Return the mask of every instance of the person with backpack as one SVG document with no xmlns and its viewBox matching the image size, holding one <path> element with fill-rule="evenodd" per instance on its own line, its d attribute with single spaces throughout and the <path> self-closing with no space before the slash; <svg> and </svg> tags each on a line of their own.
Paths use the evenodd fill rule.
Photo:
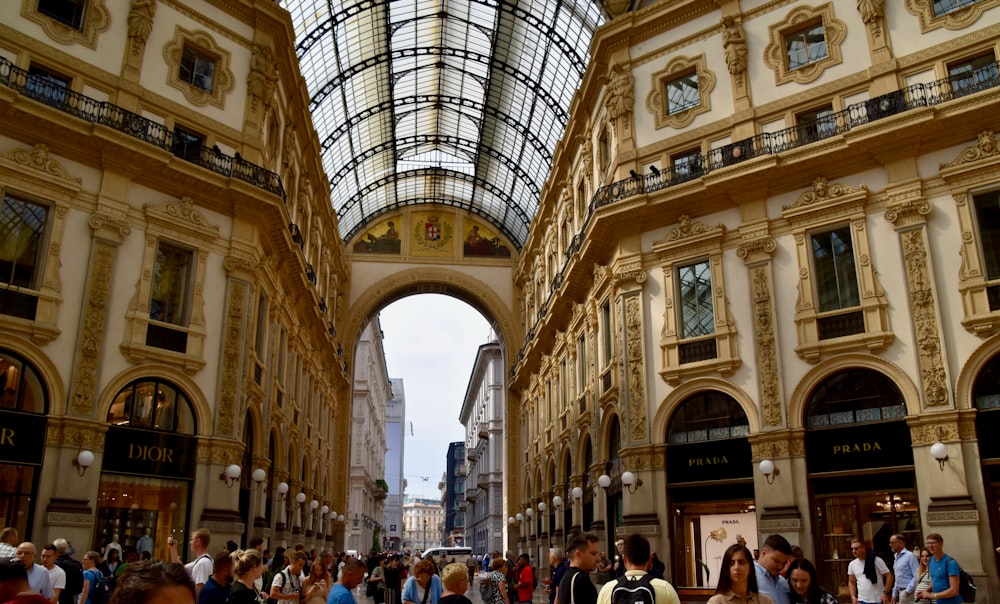
<svg viewBox="0 0 1000 604">
<path fill-rule="evenodd" d="M 490 570 L 483 578 L 480 583 L 479 589 L 484 604 L 512 604 L 508 592 L 505 572 L 506 562 L 504 558 L 497 556 L 491 561 Z"/>
<path fill-rule="evenodd" d="M 303 595 L 302 587 L 303 575 L 303 569 L 306 564 L 306 556 L 304 552 L 293 551 L 288 566 L 274 576 L 269 593 L 269 604 L 276 604 L 285 601 L 299 602 Z"/>
<path fill-rule="evenodd" d="M 101 555 L 95 551 L 87 551 L 83 557 L 83 588 L 80 597 L 80 604 L 106 604 L 110 598 L 111 590 L 106 578 L 98 567 L 101 562 Z"/>
<path fill-rule="evenodd" d="M 65 587 L 59 596 L 58 604 L 77 604 L 79 595 L 83 589 L 83 566 L 70 556 L 70 543 L 65 539 L 54 539 L 53 545 L 56 549 L 57 555 L 55 565 L 61 568 L 65 574 Z"/>
<path fill-rule="evenodd" d="M 557 600 L 558 604 L 595 604 L 597 600 L 597 591 L 589 575 L 596 570 L 598 553 L 598 538 L 595 534 L 575 531 L 570 534 L 566 549 L 566 555 L 569 560 L 569 567 L 563 576 L 558 587 Z"/>
<path fill-rule="evenodd" d="M 604 584 L 598 596 L 597 604 L 679 604 L 679 597 L 676 591 L 667 581 L 654 577 L 646 571 L 651 555 L 649 541 L 640 534 L 631 534 L 624 539 L 621 555 L 625 566 L 625 575 L 621 578 L 612 580 Z"/>
<path fill-rule="evenodd" d="M 964 601 L 960 593 L 960 579 L 961 569 L 958 562 L 944 552 L 943 547 L 943 537 L 935 532 L 926 536 L 925 544 L 931 555 L 928 566 L 931 582 L 931 588 L 915 595 L 919 598 L 926 598 L 938 604 L 960 604 Z"/>
<path fill-rule="evenodd" d="M 184 565 L 195 584 L 196 596 L 213 573 L 214 562 L 212 556 L 207 552 L 210 541 L 210 533 L 208 529 L 200 528 L 192 532 L 189 541 L 189 547 L 195 559 Z M 171 536 L 167 541 L 171 563 L 182 563 L 178 551 L 178 541 Z"/>
</svg>

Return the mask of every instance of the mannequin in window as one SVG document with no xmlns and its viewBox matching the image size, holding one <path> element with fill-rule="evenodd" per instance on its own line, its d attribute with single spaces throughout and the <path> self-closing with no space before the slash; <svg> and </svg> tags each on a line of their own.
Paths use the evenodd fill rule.
<svg viewBox="0 0 1000 604">
<path fill-rule="evenodd" d="M 151 529 L 146 527 L 144 536 L 139 538 L 136 545 L 136 550 L 141 555 L 144 551 L 152 556 L 154 544 L 151 534 Z"/>
<path fill-rule="evenodd" d="M 119 542 L 119 536 L 117 533 L 112 535 L 111 541 L 104 546 L 102 554 L 104 558 L 108 558 L 108 552 L 112 550 L 118 550 L 118 559 L 121 560 L 122 558 L 122 548 Z"/>
</svg>

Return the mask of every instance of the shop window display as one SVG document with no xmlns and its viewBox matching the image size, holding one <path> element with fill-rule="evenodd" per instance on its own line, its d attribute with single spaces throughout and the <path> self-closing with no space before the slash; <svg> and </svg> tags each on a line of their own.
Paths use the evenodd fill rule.
<svg viewBox="0 0 1000 604">
<path fill-rule="evenodd" d="M 24 358 L 12 351 L 0 349 L 0 524 L 14 527 L 23 538 L 29 539 L 35 510 L 34 499 L 37 489 L 37 474 L 42 462 L 47 424 L 47 391 L 37 370 Z"/>
</svg>

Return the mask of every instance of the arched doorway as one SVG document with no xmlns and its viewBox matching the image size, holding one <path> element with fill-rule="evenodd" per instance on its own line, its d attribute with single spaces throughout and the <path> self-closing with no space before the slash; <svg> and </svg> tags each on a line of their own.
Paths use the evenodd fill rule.
<svg viewBox="0 0 1000 604">
<path fill-rule="evenodd" d="M 666 458 L 668 493 L 672 515 L 671 531 L 673 578 L 678 586 L 710 588 L 717 584 L 722 556 L 726 548 L 735 543 L 742 542 L 753 550 L 757 546 L 752 457 L 751 448 L 747 437 L 750 432 L 749 419 L 740 404 L 730 395 L 709 389 L 692 395 L 679 404 L 668 424 Z"/>
<path fill-rule="evenodd" d="M 989 520 L 994 543 L 1000 543 L 1000 439 L 996 438 L 1000 430 L 1000 355 L 996 355 L 985 365 L 976 378 L 973 387 L 973 403 L 977 409 L 976 420 L 976 431 L 987 501 L 989 509 Z"/>
<path fill-rule="evenodd" d="M 15 527 L 23 540 L 29 540 L 31 536 L 30 528 L 33 524 L 38 477 L 43 459 L 48 408 L 48 393 L 40 374 L 30 362 L 13 351 L 0 348 L 0 520 L 4 527 Z"/>
<path fill-rule="evenodd" d="M 847 566 L 851 559 L 850 541 L 854 534 L 867 541 L 891 569 L 894 556 L 888 544 L 891 534 L 903 533 L 911 547 L 922 540 L 910 431 L 905 421 L 907 405 L 894 382 L 881 373 L 870 369 L 855 368 L 838 372 L 821 381 L 810 395 L 805 410 L 805 444 L 818 573 L 821 584 L 838 596 L 848 595 Z"/>
</svg>

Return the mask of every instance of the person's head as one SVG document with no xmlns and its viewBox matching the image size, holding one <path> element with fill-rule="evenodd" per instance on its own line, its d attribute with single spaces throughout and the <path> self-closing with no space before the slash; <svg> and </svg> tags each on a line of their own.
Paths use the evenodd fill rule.
<svg viewBox="0 0 1000 604">
<path fill-rule="evenodd" d="M 120 555 L 119 550 L 115 548 L 112 548 L 107 551 L 107 562 L 118 562 L 120 559 Z"/>
<path fill-rule="evenodd" d="M 276 572 L 282 570 L 285 565 L 284 558 L 285 560 L 284 552 L 286 551 L 285 548 L 279 546 L 276 549 L 273 557 L 269 566 L 271 570 Z"/>
<path fill-rule="evenodd" d="M 224 551 L 228 553 L 232 553 L 238 551 L 239 547 L 234 540 L 227 540 L 225 544 Z"/>
<path fill-rule="evenodd" d="M 925 544 L 932 557 L 936 558 L 943 554 L 943 537 L 937 533 L 931 533 L 926 536 L 925 540 Z"/>
<path fill-rule="evenodd" d="M 6 543 L 13 546 L 16 546 L 18 539 L 18 533 L 16 527 L 4 527 L 0 532 L 0 542 Z"/>
<path fill-rule="evenodd" d="M 777 534 L 772 534 L 766 538 L 762 546 L 759 561 L 760 563 L 770 575 L 777 576 L 785 567 L 788 558 L 792 553 L 791 545 L 785 537 Z"/>
<path fill-rule="evenodd" d="M 724 594 L 746 585 L 746 591 L 755 594 L 758 590 L 755 572 L 753 568 L 753 557 L 749 549 L 738 544 L 728 547 L 723 556 L 720 568 L 720 573 L 716 593 Z"/>
<path fill-rule="evenodd" d="M 201 555 L 207 551 L 210 541 L 210 533 L 208 529 L 200 528 L 192 532 L 190 538 L 190 546 L 193 552 L 197 555 Z"/>
<path fill-rule="evenodd" d="M 622 539 L 617 539 L 615 543 L 615 544 L 616 549 L 619 555 L 622 551 L 624 546 L 624 540 Z"/>
<path fill-rule="evenodd" d="M 298 575 L 306 564 L 307 558 L 304 552 L 296 551 L 291 554 L 289 566 L 292 573 Z"/>
<path fill-rule="evenodd" d="M 248 549 L 253 549 L 259 552 L 263 552 L 263 546 L 264 542 L 263 538 L 259 537 L 255 537 L 249 540 Z"/>
<path fill-rule="evenodd" d="M 53 544 L 46 544 L 43 548 L 41 556 L 42 565 L 46 568 L 50 570 L 53 568 L 55 561 L 58 556 L 55 545 Z"/>
<path fill-rule="evenodd" d="M 317 580 L 329 578 L 329 572 L 327 567 L 322 560 L 317 558 L 310 566 L 310 576 Z"/>
<path fill-rule="evenodd" d="M 56 549 L 58 556 L 62 556 L 67 554 L 70 547 L 68 542 L 66 539 L 58 538 L 53 541 L 53 544 Z"/>
<path fill-rule="evenodd" d="M 554 547 L 549 549 L 549 559 L 551 566 L 555 567 L 559 565 L 565 557 L 565 555 L 562 548 Z"/>
<path fill-rule="evenodd" d="M 589 573 L 596 570 L 598 549 L 598 538 L 594 533 L 572 532 L 567 542 L 566 554 L 570 561 L 570 565 Z"/>
<path fill-rule="evenodd" d="M 856 559 L 865 560 L 867 556 L 867 548 L 865 542 L 859 537 L 853 537 L 850 545 L 852 554 Z"/>
<path fill-rule="evenodd" d="M 500 557 L 497 557 L 492 559 L 490 563 L 490 569 L 494 571 L 498 571 L 503 570 L 506 565 L 506 560 Z"/>
<path fill-rule="evenodd" d="M 255 549 L 248 549 L 246 550 L 236 551 L 229 556 L 235 576 L 241 579 L 248 578 L 255 579 L 263 573 L 263 559 L 260 553 Z"/>
<path fill-rule="evenodd" d="M 213 575 L 220 584 L 225 585 L 228 579 L 233 576 L 233 559 L 230 553 L 224 550 L 214 556 L 213 563 Z M 236 551 L 233 555 L 240 552 Z"/>
<path fill-rule="evenodd" d="M 366 564 L 363 560 L 353 557 L 349 557 L 340 572 L 339 583 L 348 589 L 351 590 L 360 585 L 364 578 L 367 568 Z"/>
<path fill-rule="evenodd" d="M 518 555 L 516 562 L 517 567 L 521 568 L 530 564 L 530 560 L 528 555 L 525 553 L 521 553 L 523 554 Z"/>
<path fill-rule="evenodd" d="M 101 557 L 99 553 L 95 551 L 88 551 L 83 555 L 82 562 L 82 566 L 86 569 L 92 569 L 101 563 Z"/>
<path fill-rule="evenodd" d="M 23 563 L 26 569 L 30 570 L 35 562 L 36 556 L 36 547 L 30 542 L 25 542 L 18 545 L 15 552 L 15 557 Z"/>
<path fill-rule="evenodd" d="M 819 584 L 815 567 L 807 558 L 797 558 L 790 564 L 788 574 L 788 582 L 791 590 L 798 595 L 797 601 L 808 602 L 820 602 L 821 589 Z"/>
<path fill-rule="evenodd" d="M 431 578 L 436 572 L 436 567 L 431 559 L 422 559 L 413 566 L 413 574 L 417 583 L 423 588 L 425 588 L 429 585 Z"/>
<path fill-rule="evenodd" d="M 921 574 L 928 569 L 929 562 L 932 556 L 929 549 L 926 547 L 922 547 L 919 552 L 918 561 L 919 559 L 919 570 Z"/>
<path fill-rule="evenodd" d="M 897 554 L 907 547 L 905 537 L 901 534 L 894 534 L 890 537 L 889 542 L 890 548 Z"/>
<path fill-rule="evenodd" d="M 31 587 L 28 582 L 27 577 L 27 570 L 22 562 L 16 559 L 2 559 L 0 562 L 0 601 L 4 601 L 12 600 L 17 593 L 31 591 Z"/>
<path fill-rule="evenodd" d="M 639 534 L 629 534 L 624 540 L 622 554 L 625 560 L 626 566 L 629 570 L 645 570 L 650 558 L 650 543 L 645 537 Z"/>
<path fill-rule="evenodd" d="M 465 564 L 457 563 L 451 563 L 444 567 L 441 573 L 441 580 L 444 587 L 447 591 L 460 594 L 464 594 L 468 587 L 468 570 Z"/>
<path fill-rule="evenodd" d="M 183 565 L 174 563 L 164 563 L 148 561 L 140 561 L 129 565 L 117 582 L 117 586 L 111 597 L 109 604 L 195 604 L 195 587 Z"/>
</svg>

